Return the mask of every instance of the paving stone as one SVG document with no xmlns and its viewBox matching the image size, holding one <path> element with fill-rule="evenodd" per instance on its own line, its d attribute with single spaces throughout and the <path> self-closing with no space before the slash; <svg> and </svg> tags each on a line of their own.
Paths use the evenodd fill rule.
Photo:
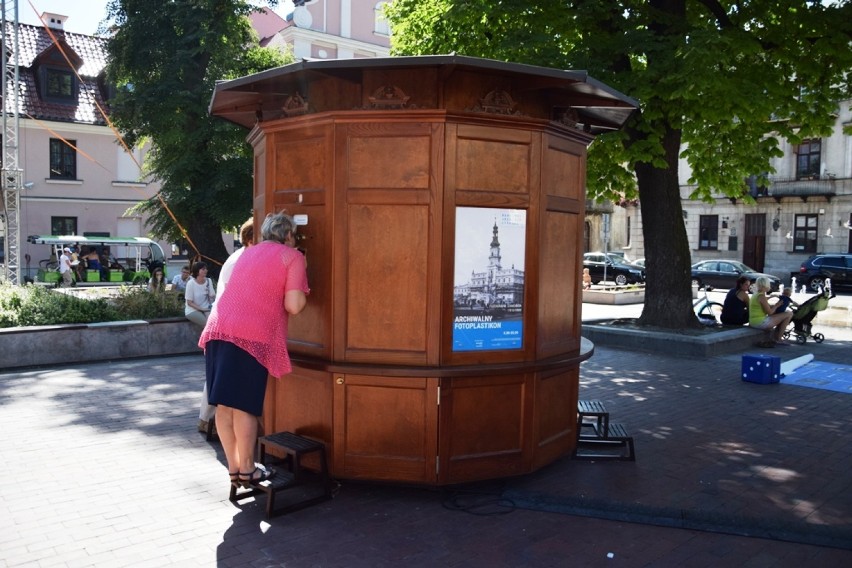
<svg viewBox="0 0 852 568">
<path fill-rule="evenodd" d="M 696 361 L 670 354 L 637 353 L 597 346 L 595 355 L 581 366 L 581 397 L 600 399 L 636 439 L 637 462 L 583 462 L 564 459 L 524 477 L 440 490 L 342 481 L 336 499 L 266 522 L 262 503 L 250 500 L 237 507 L 227 500 L 228 485 L 220 447 L 194 431 L 204 360 L 198 355 L 0 373 L 0 458 L 11 472 L 27 471 L 27 483 L 0 484 L 0 566 L 205 566 L 370 567 L 587 566 L 610 565 L 673 566 L 753 565 L 757 566 L 852 565 L 852 418 L 849 395 L 785 385 L 756 385 L 739 380 L 739 354 Z M 851 362 L 852 332 L 832 331 L 821 348 L 830 360 Z M 482 491 L 489 505 L 472 514 L 448 507 L 461 491 Z M 490 505 L 517 496 L 513 507 Z"/>
</svg>

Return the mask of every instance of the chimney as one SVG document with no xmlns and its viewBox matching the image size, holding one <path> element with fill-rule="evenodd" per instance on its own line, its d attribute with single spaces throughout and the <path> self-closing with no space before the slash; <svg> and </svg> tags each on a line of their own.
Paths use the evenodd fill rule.
<svg viewBox="0 0 852 568">
<path fill-rule="evenodd" d="M 64 24 L 68 17 L 68 16 L 56 14 L 55 13 L 43 12 L 41 16 L 42 21 L 50 28 L 55 30 L 64 31 Z"/>
</svg>

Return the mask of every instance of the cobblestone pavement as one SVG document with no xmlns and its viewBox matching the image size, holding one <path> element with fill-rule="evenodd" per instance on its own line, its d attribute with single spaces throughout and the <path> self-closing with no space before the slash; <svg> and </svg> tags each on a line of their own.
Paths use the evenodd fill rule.
<svg viewBox="0 0 852 568">
<path fill-rule="evenodd" d="M 194 431 L 204 363 L 199 355 L 0 373 L 0 453 L 8 479 L 0 488 L 0 566 L 205 566 L 308 567 L 733 566 L 852 566 L 852 395 L 787 385 L 756 385 L 739 380 L 740 354 L 705 360 L 687 360 L 672 354 L 633 353 L 599 346 L 581 370 L 581 397 L 601 399 L 635 437 L 637 462 L 593 462 L 564 459 L 528 476 L 440 490 L 343 481 L 333 500 L 266 522 L 261 503 L 230 504 L 220 448 Z M 788 347 L 791 354 L 809 349 L 819 360 L 852 363 L 852 330 L 831 330 L 824 344 Z"/>
</svg>

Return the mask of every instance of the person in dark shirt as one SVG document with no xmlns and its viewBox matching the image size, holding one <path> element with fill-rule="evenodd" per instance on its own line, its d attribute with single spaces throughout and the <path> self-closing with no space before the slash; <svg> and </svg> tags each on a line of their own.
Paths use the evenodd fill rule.
<svg viewBox="0 0 852 568">
<path fill-rule="evenodd" d="M 748 277 L 742 276 L 737 279 L 736 286 L 727 292 L 723 305 L 722 313 L 720 317 L 721 322 L 726 325 L 743 325 L 748 323 L 749 317 L 748 307 L 749 303 L 749 296 L 748 291 L 751 283 Z"/>
</svg>

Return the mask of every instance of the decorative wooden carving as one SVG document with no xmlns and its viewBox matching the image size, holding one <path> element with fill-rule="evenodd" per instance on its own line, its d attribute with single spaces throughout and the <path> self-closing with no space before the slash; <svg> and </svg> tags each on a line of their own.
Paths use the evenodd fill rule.
<svg viewBox="0 0 852 568">
<path fill-rule="evenodd" d="M 577 110 L 573 108 L 569 108 L 564 111 L 558 116 L 557 121 L 569 127 L 577 129 L 582 129 L 579 123 L 579 114 Z"/>
<path fill-rule="evenodd" d="M 521 116 L 522 113 L 513 109 L 518 105 L 507 91 L 498 89 L 493 89 L 473 107 L 467 110 L 474 112 L 482 112 L 495 114 Z"/>
<path fill-rule="evenodd" d="M 370 105 L 364 108 L 369 109 L 387 110 L 390 109 L 414 109 L 417 105 L 408 105 L 410 98 L 403 90 L 396 86 L 392 85 L 384 85 L 374 91 L 372 95 L 368 98 Z"/>
<path fill-rule="evenodd" d="M 295 94 L 288 97 L 285 101 L 282 110 L 286 117 L 290 117 L 304 115 L 309 112 L 307 100 L 303 98 L 299 92 L 296 92 Z"/>
</svg>

